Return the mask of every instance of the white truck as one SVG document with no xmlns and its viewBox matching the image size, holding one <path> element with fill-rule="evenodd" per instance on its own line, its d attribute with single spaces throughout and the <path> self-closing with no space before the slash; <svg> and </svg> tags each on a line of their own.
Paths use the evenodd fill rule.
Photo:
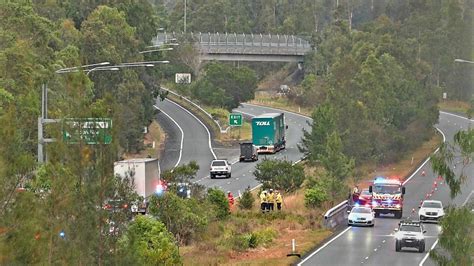
<svg viewBox="0 0 474 266">
<path fill-rule="evenodd" d="M 131 159 L 120 161 L 114 163 L 114 174 L 124 178 L 128 175 L 133 180 L 136 193 L 144 200 L 141 202 L 136 202 L 131 204 L 131 209 L 132 213 L 146 213 L 148 204 L 147 198 L 158 191 L 156 190 L 161 188 L 160 173 L 159 161 L 155 158 L 138 158 L 136 159 Z"/>
</svg>

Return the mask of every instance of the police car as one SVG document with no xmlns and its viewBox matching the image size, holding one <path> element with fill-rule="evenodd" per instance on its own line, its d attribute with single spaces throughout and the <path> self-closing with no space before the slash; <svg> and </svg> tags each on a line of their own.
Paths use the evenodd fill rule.
<svg viewBox="0 0 474 266">
<path fill-rule="evenodd" d="M 401 251 L 403 247 L 417 248 L 420 253 L 423 253 L 425 250 L 425 240 L 424 233 L 426 233 L 423 226 L 421 222 L 419 221 L 404 220 L 399 223 L 399 227 L 396 229 L 395 238 L 396 238 L 395 247 L 396 252 Z"/>
<path fill-rule="evenodd" d="M 348 225 L 351 226 L 355 225 L 374 226 L 375 224 L 375 214 L 371 208 L 363 206 L 359 206 L 356 204 L 352 209 L 349 214 L 348 219 Z"/>
</svg>

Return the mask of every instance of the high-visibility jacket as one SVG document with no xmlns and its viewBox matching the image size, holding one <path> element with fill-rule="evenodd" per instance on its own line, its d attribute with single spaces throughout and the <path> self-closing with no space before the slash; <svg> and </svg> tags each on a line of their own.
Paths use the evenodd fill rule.
<svg viewBox="0 0 474 266">
<path fill-rule="evenodd" d="M 282 203 L 282 197 L 280 193 L 279 192 L 276 196 L 276 203 Z"/>
<path fill-rule="evenodd" d="M 266 203 L 267 201 L 267 200 L 266 196 L 264 192 L 263 191 L 260 195 L 260 199 L 261 203 Z"/>
<path fill-rule="evenodd" d="M 267 194 L 267 202 L 270 203 L 274 203 L 275 197 L 274 193 L 272 192 L 268 193 Z"/>
</svg>

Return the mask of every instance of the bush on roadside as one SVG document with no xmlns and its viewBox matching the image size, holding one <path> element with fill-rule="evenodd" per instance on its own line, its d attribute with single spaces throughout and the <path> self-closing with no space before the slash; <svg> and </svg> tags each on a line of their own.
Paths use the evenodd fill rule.
<svg viewBox="0 0 474 266">
<path fill-rule="evenodd" d="M 325 177 L 317 179 L 311 178 L 307 179 L 311 181 L 309 181 L 310 186 L 305 192 L 305 206 L 314 208 L 317 207 L 321 207 L 321 204 L 329 199 L 328 190 L 329 192 L 330 186 L 330 180 L 326 177 Z"/>
<path fill-rule="evenodd" d="M 255 199 L 252 194 L 250 190 L 250 189 L 247 188 L 243 193 L 239 201 L 238 205 L 240 209 L 246 210 L 250 210 L 252 209 L 254 205 Z"/>
<path fill-rule="evenodd" d="M 224 192 L 219 189 L 215 188 L 209 188 L 208 191 L 207 199 L 211 204 L 214 208 L 217 220 L 218 219 L 223 219 L 229 216 L 230 214 L 229 202 Z"/>
</svg>

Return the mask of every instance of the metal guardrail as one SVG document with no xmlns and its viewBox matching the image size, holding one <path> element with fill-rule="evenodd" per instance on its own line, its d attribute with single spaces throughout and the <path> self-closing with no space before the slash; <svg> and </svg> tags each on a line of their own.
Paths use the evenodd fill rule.
<svg viewBox="0 0 474 266">
<path fill-rule="evenodd" d="M 228 127 L 225 129 L 222 128 L 218 120 L 215 120 L 209 112 L 208 112 L 200 106 L 195 103 L 184 96 L 170 90 L 166 88 L 162 87 L 160 88 L 178 97 L 183 99 L 192 105 L 197 108 L 204 113 L 218 126 L 221 133 L 227 133 L 230 127 Z"/>
<path fill-rule="evenodd" d="M 334 207 L 328 210 L 324 215 L 324 224 L 326 227 L 333 228 L 337 227 L 340 224 L 346 219 L 347 219 L 347 210 L 348 202 L 349 201 L 345 200 L 340 203 Z"/>
</svg>

